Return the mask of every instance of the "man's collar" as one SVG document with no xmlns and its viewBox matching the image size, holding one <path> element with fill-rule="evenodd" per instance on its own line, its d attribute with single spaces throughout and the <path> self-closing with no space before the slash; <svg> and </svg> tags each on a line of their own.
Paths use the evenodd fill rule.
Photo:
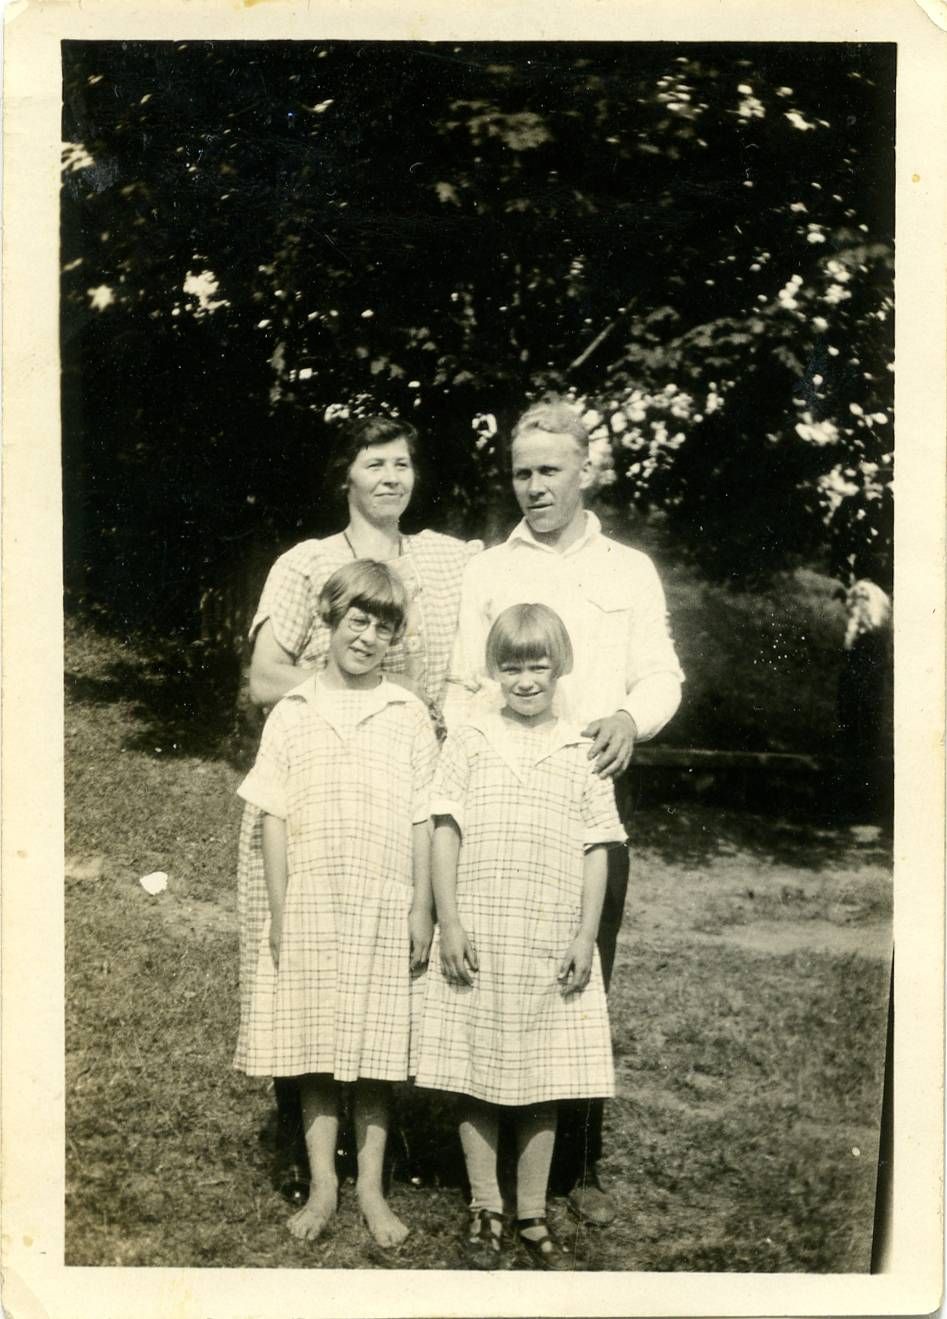
<svg viewBox="0 0 947 1319">
<path fill-rule="evenodd" d="M 536 538 L 525 517 L 514 527 L 507 540 L 508 545 L 519 541 L 533 547 L 553 553 L 560 553 L 555 548 Z M 601 524 L 596 514 L 587 508 L 584 512 L 585 518 L 585 525 L 581 536 L 561 553 L 566 554 L 574 553 L 597 536 L 601 535 Z"/>
</svg>

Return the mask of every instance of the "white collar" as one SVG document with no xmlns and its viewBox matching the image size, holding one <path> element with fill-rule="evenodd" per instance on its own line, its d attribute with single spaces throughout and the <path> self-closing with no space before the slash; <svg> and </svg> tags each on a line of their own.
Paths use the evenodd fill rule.
<svg viewBox="0 0 947 1319">
<path fill-rule="evenodd" d="M 334 715 L 334 696 L 337 691 L 347 692 L 355 690 L 364 698 L 359 704 L 358 723 L 363 722 L 391 704 L 407 704 L 418 699 L 406 689 L 382 676 L 381 682 L 372 689 L 337 689 L 327 686 L 321 671 L 309 675 L 299 686 L 291 690 L 283 699 L 300 700 L 314 707 L 318 712 L 336 731 L 340 731 Z"/>
<path fill-rule="evenodd" d="M 536 538 L 525 517 L 515 526 L 507 539 L 508 544 L 521 542 L 535 548 L 564 557 L 577 552 L 584 546 L 602 534 L 600 521 L 595 513 L 585 509 L 585 525 L 581 536 L 564 550 L 560 551 Z"/>
<path fill-rule="evenodd" d="M 481 708 L 471 712 L 466 720 L 467 725 L 477 730 L 509 766 L 519 778 L 521 769 L 517 762 L 522 753 L 524 743 L 522 738 L 517 740 L 515 754 L 512 740 L 514 725 L 503 717 L 498 708 Z M 530 758 L 530 764 L 536 765 L 564 747 L 591 742 L 589 738 L 584 738 L 577 723 L 557 718 L 553 724 L 545 724 L 528 734 L 536 740 L 535 756 Z"/>
</svg>

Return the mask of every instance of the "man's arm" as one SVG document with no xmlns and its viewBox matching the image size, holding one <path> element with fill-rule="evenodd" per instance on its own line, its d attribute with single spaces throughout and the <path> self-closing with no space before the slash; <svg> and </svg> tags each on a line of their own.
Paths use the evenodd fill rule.
<svg viewBox="0 0 947 1319">
<path fill-rule="evenodd" d="M 679 708 L 682 694 L 681 677 L 671 672 L 659 672 L 641 678 L 629 691 L 623 709 L 636 726 L 636 741 L 650 740 L 667 724 Z"/>
<path fill-rule="evenodd" d="M 655 736 L 671 718 L 680 704 L 683 675 L 670 633 L 665 595 L 658 573 L 650 559 L 643 558 L 638 561 L 637 579 L 634 585 L 634 603 L 627 641 L 625 686 L 626 698 L 621 705 L 637 726 L 637 740 L 647 740 Z"/>
<path fill-rule="evenodd" d="M 670 721 L 680 704 L 683 677 L 668 626 L 665 596 L 656 570 L 650 560 L 644 559 L 638 579 L 628 587 L 635 595 L 626 648 L 626 696 L 622 707 L 611 715 L 591 722 L 583 732 L 595 739 L 588 755 L 596 761 L 595 771 L 600 777 L 615 777 L 626 769 L 631 760 L 635 743 L 652 738 Z"/>
</svg>

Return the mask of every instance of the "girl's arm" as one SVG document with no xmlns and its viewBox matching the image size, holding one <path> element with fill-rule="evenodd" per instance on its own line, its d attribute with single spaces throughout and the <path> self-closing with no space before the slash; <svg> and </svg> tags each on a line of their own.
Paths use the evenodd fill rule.
<svg viewBox="0 0 947 1319">
<path fill-rule="evenodd" d="M 262 855 L 271 916 L 270 937 L 270 949 L 274 964 L 278 969 L 283 909 L 288 875 L 287 862 L 286 823 L 284 819 L 264 813 L 262 823 Z"/>
<path fill-rule="evenodd" d="M 451 816 L 436 816 L 432 850 L 433 890 L 440 930 L 440 950 L 443 969 L 447 978 L 473 985 L 473 973 L 479 969 L 475 951 L 460 921 L 456 901 L 456 875 L 461 842 L 460 830 Z"/>
<path fill-rule="evenodd" d="M 427 963 L 433 932 L 433 901 L 431 879 L 431 834 L 429 820 L 412 825 L 413 867 L 413 899 L 409 917 L 410 949 L 410 967 L 412 972 L 422 969 Z"/>
<path fill-rule="evenodd" d="M 596 940 L 605 896 L 607 873 L 607 850 L 605 846 L 594 846 L 585 852 L 583 860 L 583 888 L 581 917 L 579 929 L 564 954 L 558 970 L 558 979 L 567 994 L 578 992 L 585 988 L 590 979 Z"/>
</svg>

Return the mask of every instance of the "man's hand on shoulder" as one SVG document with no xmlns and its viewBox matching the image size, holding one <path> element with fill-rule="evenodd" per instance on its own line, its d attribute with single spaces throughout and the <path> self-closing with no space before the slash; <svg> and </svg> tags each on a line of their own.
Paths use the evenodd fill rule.
<svg viewBox="0 0 947 1319">
<path fill-rule="evenodd" d="M 634 720 L 628 712 L 620 710 L 613 715 L 593 720 L 582 730 L 583 736 L 592 737 L 593 741 L 587 757 L 596 761 L 594 771 L 599 777 L 613 778 L 623 773 L 630 763 L 638 730 Z"/>
</svg>

